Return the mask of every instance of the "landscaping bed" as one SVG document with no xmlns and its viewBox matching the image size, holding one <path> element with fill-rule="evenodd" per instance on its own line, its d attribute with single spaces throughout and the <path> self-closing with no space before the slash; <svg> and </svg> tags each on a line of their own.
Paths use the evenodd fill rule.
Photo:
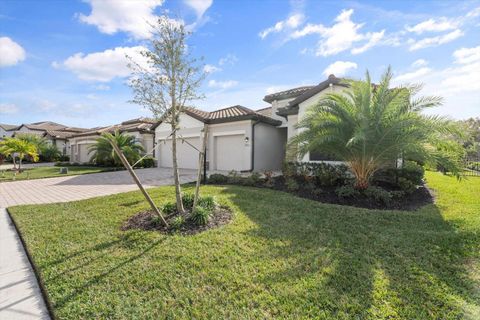
<svg viewBox="0 0 480 320">
<path fill-rule="evenodd" d="M 369 187 L 365 189 L 359 189 L 354 186 L 353 178 L 349 173 L 349 169 L 344 165 L 332 165 L 325 163 L 288 163 L 284 167 L 281 175 L 275 175 L 271 172 L 267 171 L 262 174 L 253 172 L 249 177 L 242 176 L 232 170 L 228 175 L 212 174 L 207 181 L 212 184 L 231 184 L 273 189 L 294 194 L 301 197 L 325 203 L 345 205 L 373 209 L 415 210 L 427 204 L 433 203 L 434 198 L 432 193 L 424 183 L 424 168 L 412 162 L 408 162 L 400 169 L 393 168 L 381 170 L 374 176 Z"/>
</svg>

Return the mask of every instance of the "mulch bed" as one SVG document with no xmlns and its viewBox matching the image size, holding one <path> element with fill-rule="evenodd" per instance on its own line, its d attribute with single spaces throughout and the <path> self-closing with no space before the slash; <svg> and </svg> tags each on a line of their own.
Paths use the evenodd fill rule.
<svg viewBox="0 0 480 320">
<path fill-rule="evenodd" d="M 139 229 L 147 231 L 157 231 L 166 234 L 175 234 L 192 235 L 228 224 L 232 220 L 233 214 L 229 208 L 222 206 L 218 206 L 213 212 L 209 219 L 208 224 L 199 226 L 195 224 L 188 219 L 185 219 L 185 223 L 178 229 L 167 228 L 162 222 L 155 222 L 156 213 L 152 210 L 144 211 L 138 213 L 131 217 L 121 226 L 121 230 L 124 231 L 132 229 Z M 165 218 L 167 222 L 171 227 L 172 222 L 179 214 L 174 214 L 166 217 Z"/>
<path fill-rule="evenodd" d="M 421 185 L 413 192 L 404 196 L 400 199 L 392 199 L 389 205 L 382 203 L 373 201 L 372 199 L 362 196 L 346 199 L 339 197 L 335 191 L 338 186 L 332 187 L 319 187 L 320 192 L 313 192 L 302 187 L 302 183 L 299 183 L 300 189 L 296 191 L 288 190 L 285 184 L 285 178 L 282 176 L 277 176 L 272 178 L 273 180 L 271 185 L 267 186 L 262 182 L 253 186 L 255 187 L 272 189 L 293 194 L 300 197 L 309 199 L 324 203 L 344 205 L 370 209 L 389 210 L 400 210 L 409 211 L 416 210 L 428 204 L 432 204 L 434 201 L 434 196 L 432 191 L 425 185 Z M 388 191 L 397 191 L 387 184 L 376 184 L 376 185 Z"/>
</svg>

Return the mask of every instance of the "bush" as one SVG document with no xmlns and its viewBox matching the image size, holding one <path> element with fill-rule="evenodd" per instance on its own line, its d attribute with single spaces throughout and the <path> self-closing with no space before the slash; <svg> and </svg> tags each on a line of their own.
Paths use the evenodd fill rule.
<svg viewBox="0 0 480 320">
<path fill-rule="evenodd" d="M 411 193 L 416 190 L 416 184 L 411 181 L 403 177 L 399 177 L 398 180 L 397 185 L 400 189 L 406 193 Z"/>
<path fill-rule="evenodd" d="M 186 209 L 191 209 L 193 206 L 194 198 L 194 194 L 190 193 L 186 193 L 182 194 L 182 200 L 183 204 Z"/>
<path fill-rule="evenodd" d="M 207 196 L 203 197 L 199 197 L 198 201 L 198 205 L 208 210 L 212 210 L 215 208 L 216 204 L 215 198 L 212 196 Z"/>
<path fill-rule="evenodd" d="M 322 187 L 327 187 L 340 186 L 346 184 L 352 177 L 347 166 L 343 165 L 334 165 L 326 163 L 291 162 L 289 163 L 285 163 L 282 171 L 285 178 L 292 177 L 307 182 L 313 180 L 316 185 Z"/>
<path fill-rule="evenodd" d="M 299 189 L 299 185 L 295 179 L 293 178 L 287 178 L 285 181 L 285 183 L 287 190 L 292 192 L 300 190 Z"/>
<path fill-rule="evenodd" d="M 154 158 L 150 156 L 148 156 L 143 159 L 142 159 L 141 163 L 141 167 L 146 168 L 150 168 L 154 167 Z"/>
<path fill-rule="evenodd" d="M 208 178 L 208 183 L 215 184 L 224 184 L 228 182 L 228 177 L 222 174 L 211 174 Z"/>
<path fill-rule="evenodd" d="M 411 161 L 405 161 L 402 168 L 390 168 L 379 170 L 374 176 L 373 180 L 377 182 L 386 182 L 402 190 L 409 191 L 413 191 L 415 186 L 421 185 L 423 181 L 425 171 L 423 167 L 415 162 Z"/>
<path fill-rule="evenodd" d="M 338 187 L 335 191 L 338 197 L 343 199 L 352 198 L 360 196 L 360 191 L 354 188 L 353 185 L 343 185 L 345 186 Z"/>
<path fill-rule="evenodd" d="M 257 172 L 253 172 L 251 175 L 243 179 L 243 185 L 250 186 L 255 186 L 259 184 L 261 179 L 260 176 L 261 175 Z"/>
<path fill-rule="evenodd" d="M 176 230 L 180 229 L 184 224 L 185 222 L 185 218 L 182 216 L 177 216 L 171 221 L 170 226 L 171 229 Z"/>
<path fill-rule="evenodd" d="M 41 147 L 39 157 L 40 161 L 44 161 L 48 162 L 57 161 L 61 156 L 61 154 L 56 145 L 52 144 L 45 144 L 47 145 Z"/>
<path fill-rule="evenodd" d="M 273 171 L 269 171 L 267 170 L 263 172 L 265 178 L 264 185 L 269 188 L 274 186 Z"/>
<path fill-rule="evenodd" d="M 209 218 L 212 212 L 200 206 L 198 206 L 192 213 L 190 217 L 191 221 L 197 225 L 206 225 L 208 222 Z"/>
<path fill-rule="evenodd" d="M 368 198 L 375 201 L 376 202 L 381 203 L 387 205 L 391 202 L 392 198 L 392 195 L 388 191 L 383 189 L 379 187 L 371 186 L 370 185 L 367 189 L 363 190 L 363 194 Z"/>
<path fill-rule="evenodd" d="M 163 220 L 158 215 L 154 215 L 156 216 L 153 216 L 151 220 L 154 225 L 157 226 L 163 224 Z"/>
<path fill-rule="evenodd" d="M 169 215 L 175 213 L 177 210 L 176 204 L 172 202 L 166 202 L 162 207 L 161 211 L 166 214 Z"/>
<path fill-rule="evenodd" d="M 399 169 L 398 177 L 404 178 L 410 181 L 416 185 L 418 185 L 422 184 L 425 172 L 424 168 L 418 164 L 412 161 L 405 161 L 403 167 Z"/>
<path fill-rule="evenodd" d="M 228 177 L 228 183 L 233 184 L 240 184 L 242 180 L 242 179 L 238 172 L 234 170 L 233 170 L 229 172 Z"/>
</svg>

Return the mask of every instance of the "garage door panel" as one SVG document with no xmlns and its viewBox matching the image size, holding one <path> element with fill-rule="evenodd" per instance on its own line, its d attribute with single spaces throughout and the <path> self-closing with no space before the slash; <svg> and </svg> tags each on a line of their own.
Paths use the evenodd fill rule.
<svg viewBox="0 0 480 320">
<path fill-rule="evenodd" d="M 227 171 L 234 170 L 238 171 L 245 170 L 244 165 L 244 134 L 236 135 L 215 136 L 215 154 L 216 170 L 223 170 Z"/>
<path fill-rule="evenodd" d="M 186 141 L 182 143 L 182 140 L 178 139 L 177 142 L 177 159 L 179 168 L 188 169 L 197 169 L 198 165 L 198 151 L 192 147 L 192 145 L 199 150 L 200 147 L 200 139 L 196 137 L 192 138 L 185 138 Z M 160 152 L 160 167 L 173 167 L 172 154 L 172 145 L 171 140 L 161 141 Z"/>
</svg>

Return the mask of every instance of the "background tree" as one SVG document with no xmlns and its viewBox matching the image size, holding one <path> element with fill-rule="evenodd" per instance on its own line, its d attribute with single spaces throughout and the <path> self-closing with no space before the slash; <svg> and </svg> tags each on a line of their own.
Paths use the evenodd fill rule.
<svg viewBox="0 0 480 320">
<path fill-rule="evenodd" d="M 96 143 L 88 148 L 88 153 L 94 153 L 91 157 L 90 161 L 99 164 L 120 166 L 123 164 L 115 152 L 109 140 L 113 141 L 117 144 L 129 163 L 132 164 L 140 158 L 140 153 L 145 150 L 142 145 L 137 142 L 134 136 L 127 135 L 115 130 L 114 134 L 108 133 L 103 133 L 100 137 L 96 139 Z"/>
<path fill-rule="evenodd" d="M 12 155 L 13 159 L 16 155 L 19 160 L 18 167 L 18 171 L 21 171 L 22 162 L 25 156 L 29 156 L 32 160 L 34 162 L 38 161 L 38 157 L 37 146 L 32 142 L 16 138 L 7 138 L 0 142 L 0 153 Z"/>
<path fill-rule="evenodd" d="M 51 145 L 45 138 L 37 134 L 29 133 L 19 133 L 14 136 L 18 139 L 26 141 L 34 145 L 35 145 L 38 154 L 42 154 L 42 150 L 46 148 L 50 145 Z"/>
<path fill-rule="evenodd" d="M 186 41 L 189 34 L 182 23 L 174 21 L 165 16 L 159 18 L 157 24 L 153 27 L 153 36 L 148 46 L 148 50 L 141 51 L 142 56 L 146 58 L 147 66 L 143 66 L 133 61 L 129 65 L 132 70 L 133 76 L 130 83 L 134 94 L 132 101 L 145 107 L 151 111 L 157 119 L 160 119 L 171 126 L 173 172 L 175 187 L 177 209 L 180 214 L 185 212 L 183 204 L 179 177 L 177 155 L 177 131 L 179 127 L 179 117 L 187 104 L 202 97 L 197 91 L 204 77 L 203 71 L 197 64 L 197 60 L 190 56 Z"/>
<path fill-rule="evenodd" d="M 448 143 L 444 140 L 447 135 L 458 132 L 454 122 L 438 116 L 429 116 L 422 113 L 425 109 L 440 105 L 443 100 L 439 97 L 415 97 L 422 87 L 414 85 L 389 88 L 392 75 L 390 68 L 383 74 L 379 85 L 372 85 L 368 70 L 365 81 L 346 81 L 350 88 L 342 93 L 329 93 L 323 96 L 317 104 L 311 107 L 297 125 L 299 132 L 290 142 L 290 147 L 297 151 L 300 156 L 313 151 L 320 151 L 346 162 L 355 177 L 355 187 L 361 189 L 366 189 L 373 174 L 381 168 L 391 166 L 399 158 L 406 158 L 441 166 L 451 172 L 458 175 L 460 171 L 460 164 L 457 154 L 452 149 L 456 145 L 453 140 Z"/>
</svg>

